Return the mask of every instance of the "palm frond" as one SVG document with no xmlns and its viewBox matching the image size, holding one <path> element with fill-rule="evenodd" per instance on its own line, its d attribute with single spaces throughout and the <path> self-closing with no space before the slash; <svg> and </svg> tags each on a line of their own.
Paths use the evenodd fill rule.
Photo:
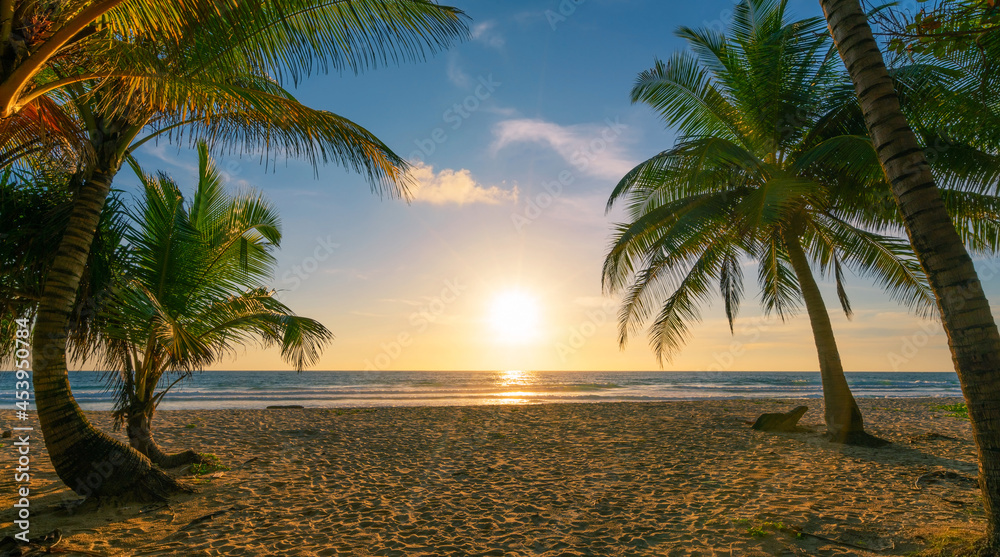
<svg viewBox="0 0 1000 557">
<path fill-rule="evenodd" d="M 660 365 L 670 361 L 675 354 L 685 342 L 689 332 L 688 323 L 700 321 L 699 304 L 707 302 L 711 295 L 711 283 L 719 276 L 722 263 L 731 249 L 731 239 L 723 236 L 714 239 L 690 265 L 683 279 L 666 300 L 650 328 L 649 341 Z"/>
<path fill-rule="evenodd" d="M 697 59 L 686 53 L 677 53 L 665 62 L 657 60 L 653 68 L 640 74 L 632 90 L 631 98 L 633 103 L 643 102 L 658 111 L 668 125 L 677 126 L 686 136 L 720 136 L 735 141 L 740 141 L 741 135 L 734 109 L 730 106 L 722 93 L 715 88 L 710 73 L 699 66 Z"/>
<path fill-rule="evenodd" d="M 766 315 L 775 314 L 784 321 L 795 314 L 801 307 L 800 287 L 794 271 L 790 267 L 787 253 L 780 236 L 776 233 L 768 237 L 760 244 L 757 256 L 759 261 L 758 274 L 758 280 L 761 290 L 761 299 Z"/>
<path fill-rule="evenodd" d="M 871 277 L 884 289 L 891 299 L 909 308 L 919 315 L 929 315 L 936 307 L 932 291 L 909 243 L 904 239 L 875 233 L 861 229 L 830 215 L 822 215 L 812 221 L 812 227 L 824 236 L 831 238 L 840 248 L 840 260 L 860 276 Z"/>
</svg>

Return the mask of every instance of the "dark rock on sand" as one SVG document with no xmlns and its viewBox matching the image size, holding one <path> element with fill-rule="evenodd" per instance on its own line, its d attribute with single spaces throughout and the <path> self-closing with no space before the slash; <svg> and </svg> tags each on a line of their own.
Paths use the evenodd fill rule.
<svg viewBox="0 0 1000 557">
<path fill-rule="evenodd" d="M 752 426 L 753 430 L 775 432 L 795 432 L 797 423 L 808 410 L 808 406 L 800 406 L 786 413 L 766 413 L 760 416 Z"/>
</svg>

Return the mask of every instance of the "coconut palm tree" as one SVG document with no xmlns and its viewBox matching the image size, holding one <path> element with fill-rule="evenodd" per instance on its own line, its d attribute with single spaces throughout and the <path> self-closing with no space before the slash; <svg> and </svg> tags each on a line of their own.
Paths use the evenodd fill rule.
<svg viewBox="0 0 1000 557">
<path fill-rule="evenodd" d="M 874 145 L 905 224 L 908 236 L 930 283 L 944 324 L 955 365 L 968 406 L 979 457 L 979 477 L 988 519 L 984 552 L 991 555 L 1000 552 L 1000 423 L 996 418 L 1000 413 L 1000 335 L 974 265 L 948 213 L 927 159 L 902 110 L 878 45 L 858 0 L 820 0 L 831 33 L 853 83 Z"/>
<path fill-rule="evenodd" d="M 261 77 L 265 73 L 295 81 L 316 68 L 359 71 L 378 64 L 422 58 L 468 33 L 461 12 L 423 0 L 345 0 L 330 2 L 290 1 L 254 3 L 232 2 L 182 26 L 181 39 L 161 41 L 147 27 L 137 26 L 135 32 L 108 36 L 107 40 L 124 37 L 135 40 L 105 50 L 109 61 L 96 73 L 74 64 L 74 72 L 54 71 L 55 62 L 47 62 L 49 70 L 35 72 L 36 87 L 18 98 L 28 103 L 39 95 L 75 94 L 74 87 L 94 105 L 91 113 L 81 112 L 94 148 L 94 162 L 85 169 L 60 246 L 46 280 L 34 333 L 34 383 L 39 419 L 57 475 L 79 493 L 102 495 L 130 491 L 153 496 L 178 488 L 170 478 L 154 469 L 148 459 L 90 426 L 71 395 L 66 368 L 66 331 L 79 281 L 110 184 L 134 138 L 153 114 L 172 111 L 177 125 L 219 125 L 217 139 L 239 138 L 257 146 L 268 146 L 318 163 L 332 161 L 363 171 L 377 191 L 401 191 L 405 173 L 402 161 L 364 130 L 336 115 L 309 113 L 310 121 L 294 121 L 304 111 L 274 84 Z M 93 472 L 97 464 L 113 472 L 97 477 Z M 198 76 L 188 84 L 177 76 Z M 248 91 L 254 87 L 267 93 L 258 96 Z M 246 125 L 237 129 L 225 127 L 241 121 Z M 134 62 L 133 72 L 122 71 Z"/>
<path fill-rule="evenodd" d="M 869 164 L 839 165 L 842 160 L 864 161 L 866 140 L 842 134 L 828 107 L 837 104 L 842 75 L 819 18 L 790 23 L 786 19 L 786 1 L 750 0 L 737 5 L 730 34 L 685 28 L 677 32 L 692 48 L 640 75 L 632 94 L 633 101 L 649 104 L 682 133 L 677 145 L 643 163 L 623 178 L 612 194 L 607 207 L 626 199 L 630 222 L 619 227 L 604 266 L 604 286 L 612 292 L 626 291 L 619 320 L 621 345 L 651 316 L 654 306 L 661 306 L 650 328 L 650 342 L 661 363 L 683 345 L 690 321 L 700 318 L 699 303 L 706 301 L 717 281 L 731 328 L 743 296 L 743 259 L 757 260 L 764 309 L 785 319 L 804 301 L 818 352 L 828 433 L 834 441 L 866 444 L 879 442 L 864 432 L 863 418 L 847 383 L 828 312 L 812 269 L 812 263 L 835 277 L 840 304 L 850 317 L 851 310 L 844 286 L 843 266 L 878 280 L 897 299 L 919 311 L 927 309 L 931 299 L 907 244 L 899 239 L 866 228 L 869 198 L 859 200 L 855 194 L 881 179 Z"/>
<path fill-rule="evenodd" d="M 227 193 L 204 142 L 199 147 L 199 182 L 190 203 L 186 202 L 177 185 L 164 174 L 156 178 L 140 173 L 145 191 L 138 207 L 129 211 L 124 235 L 127 248 L 118 283 L 105 305 L 101 320 L 102 368 L 115 371 L 109 376 L 117 395 L 114 415 L 118 425 L 125 424 L 131 446 L 166 469 L 199 460 L 193 450 L 169 456 L 155 442 L 150 428 L 157 407 L 174 384 L 251 342 L 280 347 L 283 358 L 298 371 L 316 362 L 324 345 L 333 338 L 329 331 L 315 320 L 299 317 L 274 297 L 274 291 L 263 286 L 274 273 L 275 261 L 272 252 L 281 243 L 280 220 L 273 206 L 260 194 L 249 190 L 235 195 Z"/>
</svg>

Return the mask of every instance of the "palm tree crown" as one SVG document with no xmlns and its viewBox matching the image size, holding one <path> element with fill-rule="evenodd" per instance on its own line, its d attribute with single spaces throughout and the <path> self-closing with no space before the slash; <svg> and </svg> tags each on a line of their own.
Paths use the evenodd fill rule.
<svg viewBox="0 0 1000 557">
<path fill-rule="evenodd" d="M 604 266 L 604 286 L 611 291 L 627 291 L 620 317 L 620 342 L 624 344 L 662 298 L 666 298 L 650 330 L 650 342 L 660 360 L 668 360 L 683 343 L 689 321 L 700 318 L 698 303 L 708 301 L 717 282 L 731 327 L 743 298 L 743 260 L 748 257 L 759 262 L 758 275 L 764 309 L 785 318 L 800 308 L 799 278 L 791 264 L 789 249 L 798 243 L 824 271 L 833 272 L 845 312 L 851 309 L 843 285 L 843 266 L 878 278 L 899 301 L 925 311 L 931 299 L 905 241 L 867 229 L 866 225 L 885 222 L 888 216 L 872 213 L 871 199 L 856 196 L 882 179 L 871 167 L 870 145 L 864 137 L 844 135 L 829 113 L 843 95 L 843 76 L 820 18 L 786 23 L 786 2 L 752 0 L 738 5 L 730 34 L 686 28 L 677 31 L 692 47 L 641 74 L 632 92 L 633 101 L 647 103 L 680 132 L 677 144 L 636 167 L 620 181 L 609 199 L 608 209 L 624 199 L 631 222 L 619 227 Z M 849 157 L 861 163 L 847 166 L 838 162 Z"/>
<path fill-rule="evenodd" d="M 137 380 L 154 386 L 164 372 L 175 371 L 184 373 L 204 368 L 249 342 L 280 347 L 283 358 L 298 371 L 316 362 L 323 346 L 332 339 L 330 332 L 315 320 L 299 317 L 273 296 L 275 292 L 263 286 L 273 276 L 275 261 L 272 251 L 281 243 L 280 221 L 272 205 L 261 194 L 250 191 L 228 194 L 204 144 L 199 145 L 199 182 L 191 203 L 186 203 L 176 183 L 166 176 L 143 176 L 144 195 L 137 209 L 130 211 L 126 235 L 128 259 L 123 266 L 122 281 L 107 303 L 103 339 L 106 344 L 105 364 L 123 373 L 133 373 Z"/>
</svg>

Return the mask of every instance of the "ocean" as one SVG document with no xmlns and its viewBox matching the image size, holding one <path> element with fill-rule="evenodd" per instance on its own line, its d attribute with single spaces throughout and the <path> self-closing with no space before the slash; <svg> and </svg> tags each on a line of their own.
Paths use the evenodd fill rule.
<svg viewBox="0 0 1000 557">
<path fill-rule="evenodd" d="M 270 405 L 299 405 L 311 407 L 436 406 L 457 405 L 686 400 L 744 398 L 818 398 L 822 396 L 819 372 L 546 372 L 524 371 L 483 372 L 338 372 L 238 371 L 210 371 L 195 375 L 177 384 L 164 399 L 159 409 L 199 409 L 264 408 Z M 854 372 L 846 375 L 856 397 L 962 397 L 957 375 L 953 372 L 908 373 L 899 372 Z M 70 372 L 70 381 L 76 399 L 84 410 L 110 410 L 113 398 L 99 372 Z M 0 372 L 0 409 L 12 409 L 14 405 L 13 391 L 15 379 L 13 372 Z"/>
</svg>

